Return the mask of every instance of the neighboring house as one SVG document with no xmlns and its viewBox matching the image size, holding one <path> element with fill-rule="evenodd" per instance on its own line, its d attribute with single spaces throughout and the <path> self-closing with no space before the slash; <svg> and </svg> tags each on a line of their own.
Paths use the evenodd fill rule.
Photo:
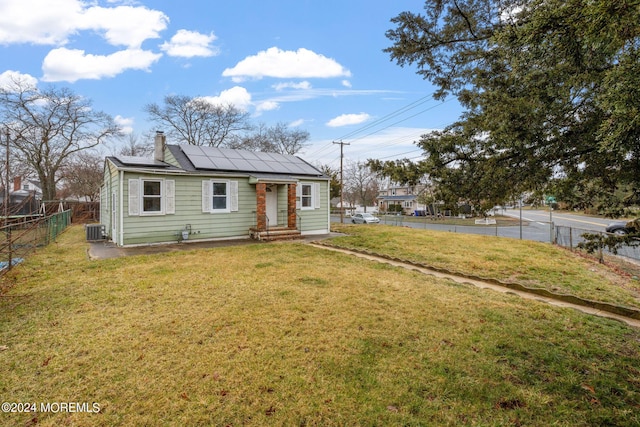
<svg viewBox="0 0 640 427">
<path fill-rule="evenodd" d="M 42 199 L 42 191 L 38 182 L 31 180 L 26 180 L 23 182 L 21 177 L 15 177 L 13 180 L 13 190 L 9 192 L 9 212 L 10 216 L 30 216 L 40 214 L 41 203 Z M 0 203 L 2 207 L 0 214 L 4 214 L 4 205 L 6 196 L 3 188 L 0 192 Z"/>
<path fill-rule="evenodd" d="M 423 204 L 418 203 L 417 196 L 424 188 L 424 186 L 390 186 L 380 191 L 376 199 L 378 206 L 379 212 L 401 212 L 406 215 L 414 215 L 416 210 L 424 211 L 427 207 Z"/>
<path fill-rule="evenodd" d="M 166 145 L 163 133 L 156 134 L 154 158 L 118 156 L 105 158 L 104 180 L 101 190 L 101 223 L 108 238 L 119 246 L 143 245 L 181 241 L 234 239 L 243 238 L 268 239 L 282 232 L 300 235 L 328 234 L 330 225 L 329 198 L 329 178 L 297 156 L 188 145 Z"/>
<path fill-rule="evenodd" d="M 42 190 L 40 182 L 34 180 L 28 179 L 23 181 L 21 177 L 14 177 L 14 192 L 18 192 L 33 193 L 38 200 L 42 200 Z"/>
</svg>

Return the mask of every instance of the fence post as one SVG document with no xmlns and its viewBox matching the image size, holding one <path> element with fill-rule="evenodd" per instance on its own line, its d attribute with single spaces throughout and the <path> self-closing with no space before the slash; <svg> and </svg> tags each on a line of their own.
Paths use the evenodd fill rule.
<svg viewBox="0 0 640 427">
<path fill-rule="evenodd" d="M 573 250 L 572 235 L 572 227 L 569 227 L 569 244 L 570 250 Z"/>
</svg>

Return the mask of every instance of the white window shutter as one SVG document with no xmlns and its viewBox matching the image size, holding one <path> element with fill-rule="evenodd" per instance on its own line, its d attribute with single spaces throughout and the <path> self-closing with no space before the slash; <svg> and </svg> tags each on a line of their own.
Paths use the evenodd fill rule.
<svg viewBox="0 0 640 427">
<path fill-rule="evenodd" d="M 138 216 L 140 213 L 140 181 L 137 179 L 128 179 L 128 212 L 129 216 Z"/>
<path fill-rule="evenodd" d="M 237 212 L 238 210 L 238 181 L 231 181 L 229 182 L 230 202 L 230 211 L 233 212 Z"/>
<path fill-rule="evenodd" d="M 296 209 L 299 210 L 301 209 L 302 188 L 302 184 L 301 182 L 297 182 L 296 185 Z"/>
<path fill-rule="evenodd" d="M 314 183 L 313 186 L 313 199 L 314 209 L 319 209 L 320 207 L 320 184 L 318 183 Z"/>
<path fill-rule="evenodd" d="M 175 180 L 165 180 L 165 214 L 175 214 Z"/>
<path fill-rule="evenodd" d="M 210 213 L 212 209 L 212 188 L 210 180 L 202 181 L 202 212 L 206 213 Z"/>
</svg>

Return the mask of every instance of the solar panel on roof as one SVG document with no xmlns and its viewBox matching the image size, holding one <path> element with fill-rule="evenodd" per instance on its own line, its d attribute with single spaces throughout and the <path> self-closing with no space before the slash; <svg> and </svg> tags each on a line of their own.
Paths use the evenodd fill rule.
<svg viewBox="0 0 640 427">
<path fill-rule="evenodd" d="M 157 161 L 152 158 L 139 157 L 133 156 L 117 156 L 116 158 L 122 163 L 126 165 L 146 166 L 163 167 L 168 167 L 169 165 L 165 163 Z"/>
<path fill-rule="evenodd" d="M 211 160 L 206 156 L 187 155 L 187 156 L 192 163 L 196 169 L 215 169 L 215 166 Z"/>
<path fill-rule="evenodd" d="M 180 146 L 183 152 L 192 163 L 196 169 L 252 172 L 256 172 L 318 175 L 320 173 L 301 159 L 295 156 L 276 153 L 254 152 L 246 150 L 237 150 L 224 148 L 195 146 L 185 145 L 187 146 Z"/>
</svg>

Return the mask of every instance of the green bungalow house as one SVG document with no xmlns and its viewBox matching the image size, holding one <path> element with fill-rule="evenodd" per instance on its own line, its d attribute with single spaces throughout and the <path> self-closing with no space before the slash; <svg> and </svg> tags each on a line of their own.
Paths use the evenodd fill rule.
<svg viewBox="0 0 640 427">
<path fill-rule="evenodd" d="M 163 134 L 159 131 L 156 135 L 154 158 L 119 156 L 106 157 L 101 195 L 100 220 L 107 238 L 119 246 L 130 246 L 193 241 L 251 238 L 259 240 L 272 240 L 279 237 L 293 238 L 298 236 L 328 234 L 330 226 L 329 193 L 329 178 L 298 156 L 188 145 L 168 145 Z"/>
</svg>

